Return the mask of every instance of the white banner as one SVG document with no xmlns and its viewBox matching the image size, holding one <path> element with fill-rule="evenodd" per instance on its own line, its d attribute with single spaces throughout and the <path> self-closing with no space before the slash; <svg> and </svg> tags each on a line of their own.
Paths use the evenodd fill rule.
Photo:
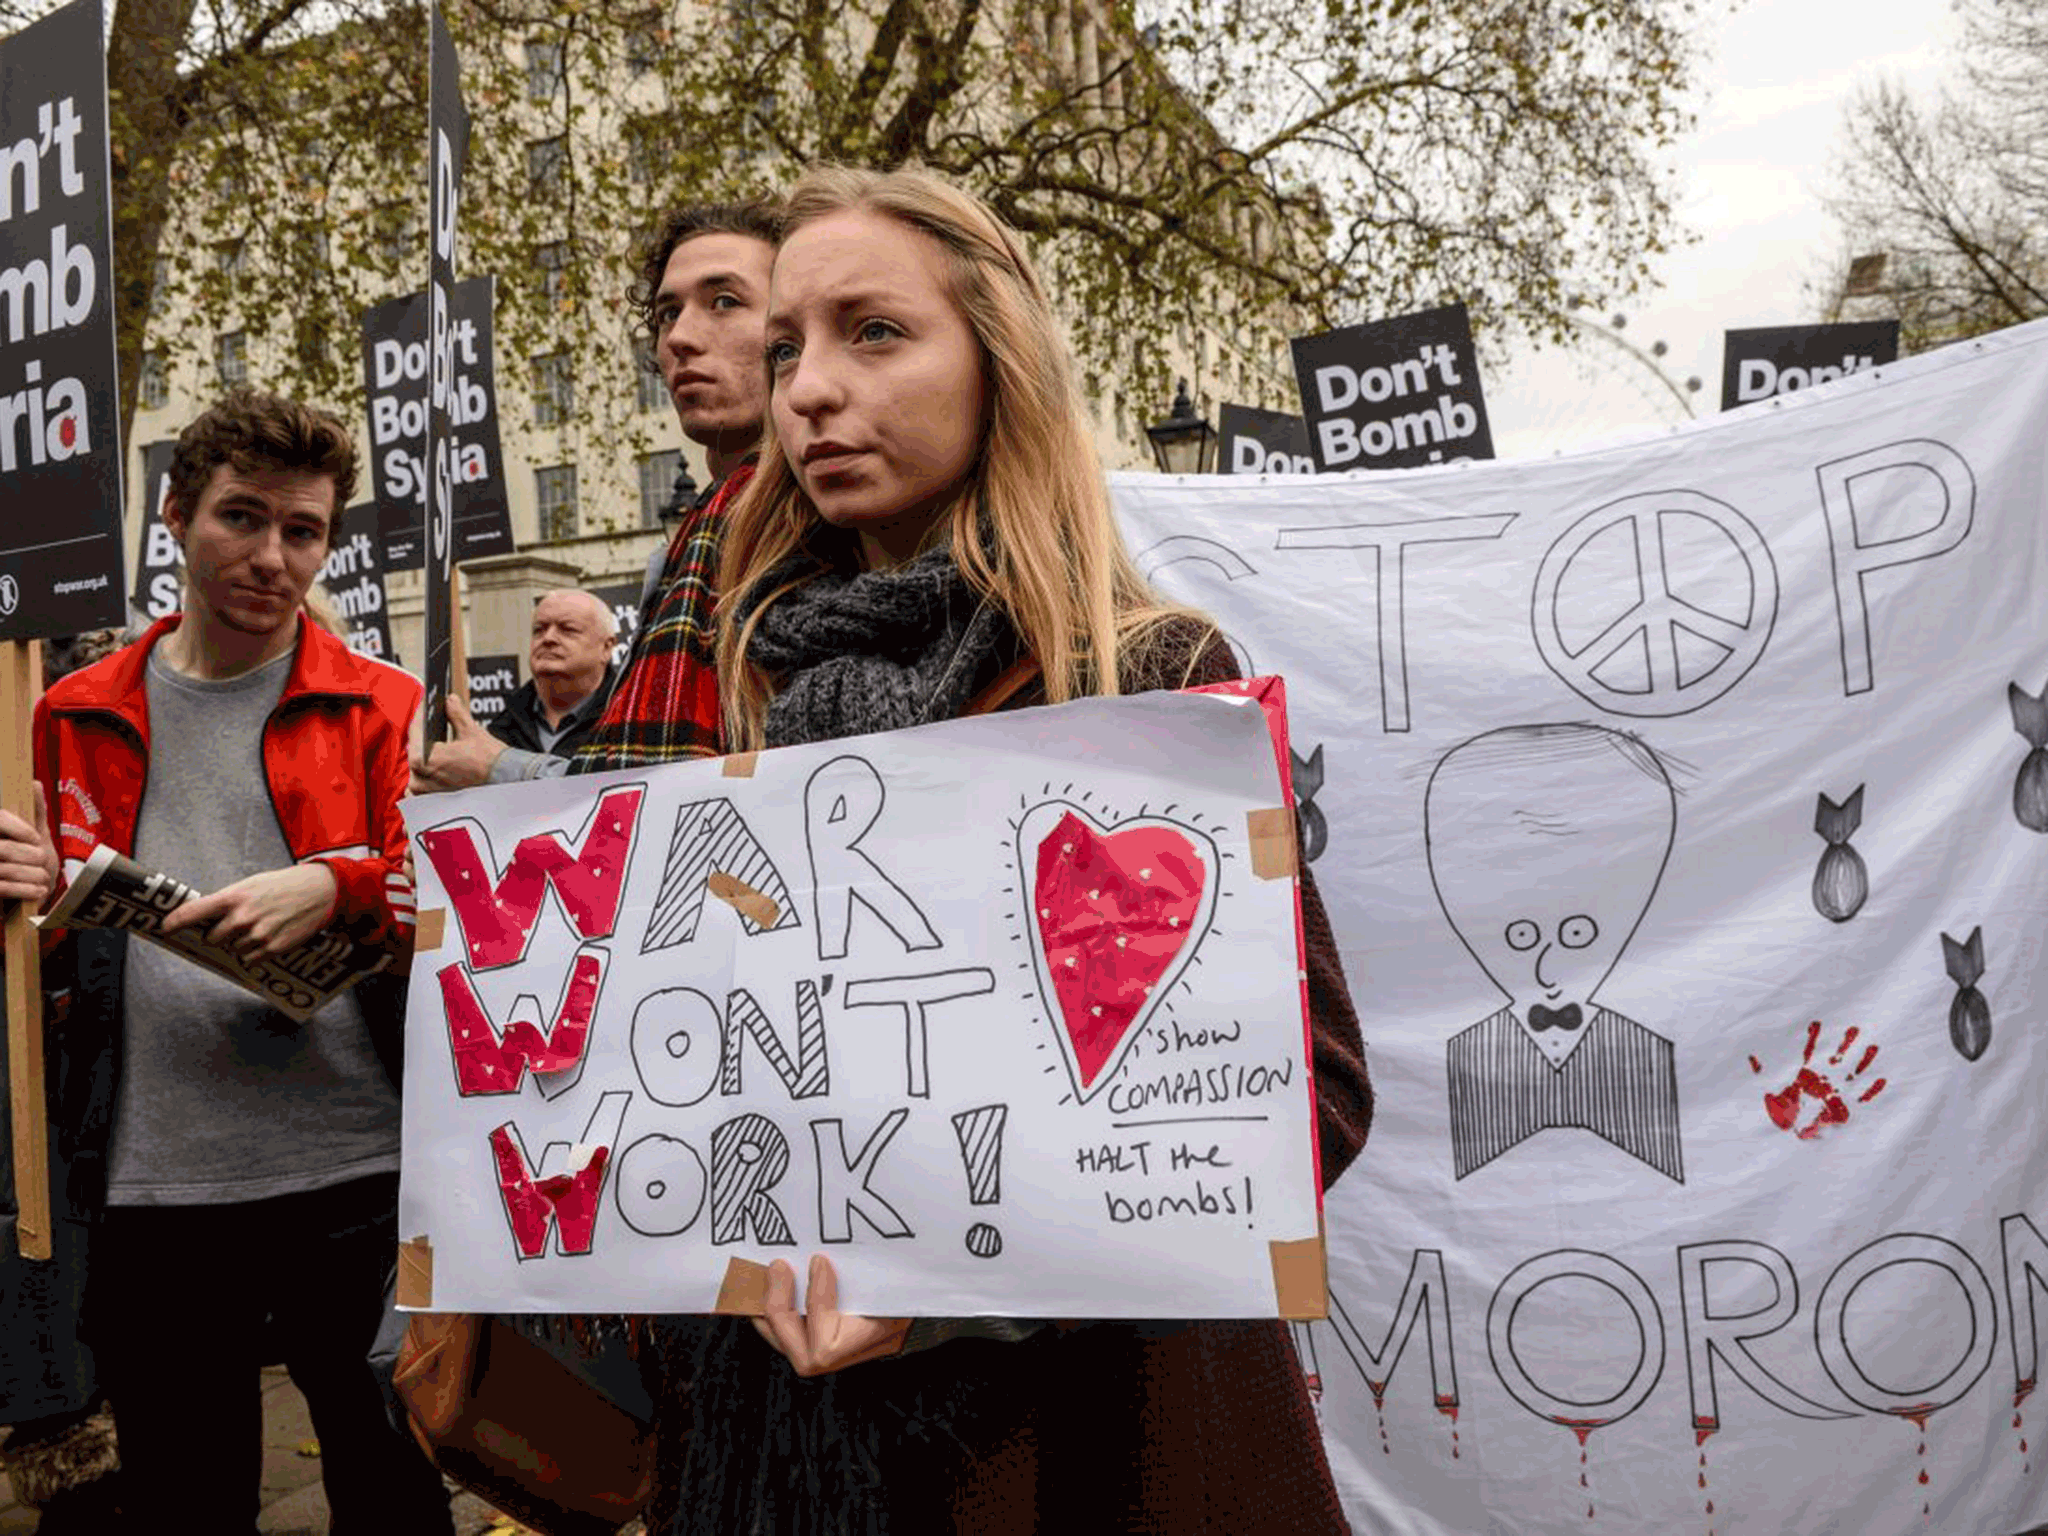
<svg viewBox="0 0 2048 1536">
<path fill-rule="evenodd" d="M 430 1242 L 434 1311 L 709 1312 L 734 1261 L 835 1254 L 847 1310 L 877 1315 L 1127 1317 L 1182 1316 L 1320 1316 L 1323 1308 L 1292 845 L 1274 738 L 1258 700 L 1244 694 L 1094 701 L 740 757 L 407 800 L 422 918 L 407 1028 L 401 1228 Z"/>
<path fill-rule="evenodd" d="M 2048 1148 L 2036 1086 L 2048 1080 L 2040 985 L 2048 887 L 2048 322 L 1872 371 L 1645 441 L 1553 459 L 1358 476 L 1117 477 L 1115 497 L 1140 564 L 1170 591 L 1217 614 L 1254 668 L 1288 678 L 1304 839 L 1344 951 L 1380 1100 L 1370 1144 L 1329 1198 L 1332 1319 L 1300 1328 L 1340 1489 L 1361 1533 L 2013 1533 L 2048 1518 L 2037 1317 L 2048 1318 Z"/>
</svg>

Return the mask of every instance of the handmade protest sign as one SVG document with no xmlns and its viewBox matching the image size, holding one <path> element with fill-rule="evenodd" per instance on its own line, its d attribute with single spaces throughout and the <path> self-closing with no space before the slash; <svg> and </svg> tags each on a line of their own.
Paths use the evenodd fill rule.
<svg viewBox="0 0 2048 1536">
<path fill-rule="evenodd" d="M 1387 469 L 1494 456 L 1468 314 L 1461 303 L 1291 340 L 1291 349 L 1313 451 L 1322 470 Z"/>
<path fill-rule="evenodd" d="M 1218 472 L 1240 474 L 1289 473 L 1312 473 L 1317 469 L 1305 420 L 1301 416 L 1227 403 L 1220 406 Z"/>
<path fill-rule="evenodd" d="M 1631 445 L 1388 477 L 1113 477 L 1113 498 L 1141 568 L 1289 680 L 1297 810 L 1362 1016 L 1378 1100 L 1370 1145 L 1328 1195 L 1331 1317 L 1298 1328 L 1339 1486 L 1357 1529 L 1427 1536 L 1625 1532 L 2025 1532 L 2048 1521 L 2039 1439 L 2048 1248 L 2048 1142 L 2038 1111 L 2048 867 L 2048 461 L 2048 321 L 1946 348 Z"/>
<path fill-rule="evenodd" d="M 1267 716 L 1243 692 L 1088 701 L 733 758 L 406 801 L 424 914 L 408 1021 L 401 1229 L 431 1245 L 433 1310 L 708 1311 L 734 1263 L 832 1252 L 848 1310 L 894 1315 L 1267 1317 L 1321 1312 L 1316 1183 L 1291 830 Z"/>
<path fill-rule="evenodd" d="M 77 0 L 0 43 L 0 295 L 0 493 L 11 507 L 37 510 L 0 522 L 0 641 L 28 640 L 121 624 L 125 596 L 120 531 L 122 490 L 115 376 L 103 18 L 99 0 Z"/>
<path fill-rule="evenodd" d="M 1898 320 L 1881 321 L 1734 330 L 1725 333 L 1721 404 L 1722 410 L 1822 383 L 1897 360 L 1900 329 Z"/>
</svg>

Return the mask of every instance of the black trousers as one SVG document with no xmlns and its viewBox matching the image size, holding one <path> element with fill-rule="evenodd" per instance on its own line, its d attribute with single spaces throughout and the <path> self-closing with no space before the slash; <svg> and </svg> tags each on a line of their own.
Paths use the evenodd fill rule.
<svg viewBox="0 0 2048 1536">
<path fill-rule="evenodd" d="M 390 1426 L 366 1357 L 383 1312 L 383 1284 L 396 1252 L 396 1174 L 266 1200 L 222 1205 L 110 1208 L 96 1234 L 86 1317 L 119 1438 L 123 1512 L 130 1527 L 240 1535 L 256 1529 L 263 1454 L 259 1370 L 266 1342 L 308 1402 L 319 1442 L 332 1536 L 452 1536 L 449 1499 L 439 1476 L 416 1445 Z"/>
</svg>

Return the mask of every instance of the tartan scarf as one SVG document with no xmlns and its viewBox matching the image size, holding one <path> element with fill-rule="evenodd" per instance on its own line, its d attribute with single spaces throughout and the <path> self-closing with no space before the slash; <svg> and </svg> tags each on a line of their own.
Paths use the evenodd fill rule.
<svg viewBox="0 0 2048 1536">
<path fill-rule="evenodd" d="M 575 775 L 720 754 L 722 726 L 714 652 L 715 581 L 725 512 L 755 472 L 752 460 L 737 466 L 677 528 L 622 674 L 601 719 L 573 758 L 568 771 Z"/>
</svg>

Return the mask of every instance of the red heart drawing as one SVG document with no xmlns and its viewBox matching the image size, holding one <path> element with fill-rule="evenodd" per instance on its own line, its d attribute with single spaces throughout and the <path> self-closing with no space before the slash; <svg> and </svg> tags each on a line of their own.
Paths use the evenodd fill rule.
<svg viewBox="0 0 2048 1536">
<path fill-rule="evenodd" d="M 1058 1034 L 1078 1098 L 1085 1100 L 1109 1079 L 1192 958 L 1213 912 L 1217 852 L 1206 834 L 1182 824 L 1152 817 L 1134 818 L 1106 827 L 1083 809 L 1061 801 L 1035 806 L 1019 824 L 1020 867 L 1032 872 L 1032 947 L 1042 996 L 1059 1025 Z"/>
</svg>

